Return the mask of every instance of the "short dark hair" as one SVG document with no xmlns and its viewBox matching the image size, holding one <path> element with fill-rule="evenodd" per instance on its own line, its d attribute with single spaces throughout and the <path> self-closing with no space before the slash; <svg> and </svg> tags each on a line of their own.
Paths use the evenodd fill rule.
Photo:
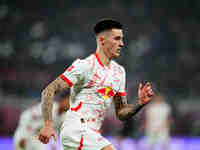
<svg viewBox="0 0 200 150">
<path fill-rule="evenodd" d="M 109 19 L 105 19 L 100 21 L 95 25 L 94 30 L 95 34 L 98 35 L 98 34 L 107 30 L 114 29 L 114 28 L 117 29 L 123 29 L 123 25 L 119 22 L 114 20 Z"/>
</svg>

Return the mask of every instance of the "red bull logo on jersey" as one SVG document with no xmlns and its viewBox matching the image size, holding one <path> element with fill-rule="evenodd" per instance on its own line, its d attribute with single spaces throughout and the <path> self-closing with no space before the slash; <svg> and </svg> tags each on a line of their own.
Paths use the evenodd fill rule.
<svg viewBox="0 0 200 150">
<path fill-rule="evenodd" d="M 113 90 L 110 86 L 106 86 L 108 87 L 102 88 L 97 90 L 97 94 L 98 93 L 104 97 L 104 99 L 110 98 L 111 97 L 115 95 L 114 91 Z"/>
</svg>

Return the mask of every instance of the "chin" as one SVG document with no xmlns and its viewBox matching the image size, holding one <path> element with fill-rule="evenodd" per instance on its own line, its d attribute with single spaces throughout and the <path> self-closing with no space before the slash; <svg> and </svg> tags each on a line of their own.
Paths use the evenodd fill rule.
<svg viewBox="0 0 200 150">
<path fill-rule="evenodd" d="M 119 58 L 120 57 L 120 53 L 119 55 L 113 55 L 112 59 L 113 58 Z"/>
<path fill-rule="evenodd" d="M 118 53 L 116 54 L 115 55 L 116 58 L 120 57 L 120 53 Z"/>
</svg>

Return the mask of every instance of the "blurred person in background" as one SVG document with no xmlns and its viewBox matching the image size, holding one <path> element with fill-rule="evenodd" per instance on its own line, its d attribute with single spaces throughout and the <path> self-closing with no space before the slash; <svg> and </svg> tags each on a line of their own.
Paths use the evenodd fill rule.
<svg viewBox="0 0 200 150">
<path fill-rule="evenodd" d="M 41 103 L 39 103 L 26 110 L 21 114 L 17 129 L 16 130 L 14 136 L 14 140 L 15 150 L 45 150 L 49 149 L 52 150 L 56 150 L 57 145 L 54 141 L 48 145 L 43 144 L 38 140 L 38 136 L 39 132 L 42 127 L 44 122 L 42 116 L 41 107 Z M 69 109 L 69 93 L 68 91 L 59 95 L 58 95 L 53 105 L 53 127 L 57 133 L 58 135 L 59 133 L 60 127 L 63 121 L 64 116 L 65 112 Z"/>
<path fill-rule="evenodd" d="M 145 85 L 139 84 L 138 93 L 139 100 L 136 105 L 131 104 L 127 104 L 127 101 L 125 87 L 125 69 L 112 59 L 120 57 L 120 49 L 124 46 L 123 37 L 122 24 L 117 21 L 107 19 L 100 21 L 95 25 L 94 30 L 96 35 L 97 47 L 96 52 L 84 59 L 78 59 L 62 74 L 55 80 L 48 85 L 42 92 L 42 110 L 45 123 L 43 128 L 40 131 L 39 139 L 43 143 L 47 144 L 52 135 L 56 141 L 56 137 L 52 122 L 52 108 L 55 93 L 67 90 L 71 87 L 70 104 L 71 108 L 67 111 L 65 120 L 62 126 L 60 137 L 63 149 L 66 150 L 105 150 L 115 150 L 111 144 L 107 139 L 103 137 L 99 131 L 103 123 L 105 111 L 110 108 L 112 101 L 114 104 L 116 115 L 120 120 L 127 120 L 136 114 L 144 106 L 152 100 L 153 92 L 150 83 L 146 83 Z"/>
<path fill-rule="evenodd" d="M 146 142 L 147 150 L 153 150 L 157 148 L 158 146 L 162 148 L 162 150 L 169 150 L 170 138 L 170 134 L 171 114 L 171 109 L 170 105 L 166 102 L 163 96 L 159 94 L 158 96 L 157 94 L 151 104 L 148 105 L 145 109 L 145 128 Z"/>
</svg>

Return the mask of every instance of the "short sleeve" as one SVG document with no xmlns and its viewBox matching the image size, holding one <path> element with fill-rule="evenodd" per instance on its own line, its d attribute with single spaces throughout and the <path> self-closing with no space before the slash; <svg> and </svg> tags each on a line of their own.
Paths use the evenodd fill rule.
<svg viewBox="0 0 200 150">
<path fill-rule="evenodd" d="M 80 81 L 84 80 L 85 75 L 86 75 L 89 68 L 89 66 L 87 62 L 88 61 L 78 59 L 77 60 L 73 62 L 71 66 L 68 67 L 64 73 L 60 75 L 61 78 L 68 83 L 70 87 L 74 85 L 79 83 Z"/>
<path fill-rule="evenodd" d="M 122 70 L 122 78 L 120 83 L 119 92 L 118 90 L 117 95 L 122 96 L 126 96 L 126 89 L 125 91 L 126 83 L 126 78 L 125 69 L 122 67 L 121 66 Z"/>
</svg>

